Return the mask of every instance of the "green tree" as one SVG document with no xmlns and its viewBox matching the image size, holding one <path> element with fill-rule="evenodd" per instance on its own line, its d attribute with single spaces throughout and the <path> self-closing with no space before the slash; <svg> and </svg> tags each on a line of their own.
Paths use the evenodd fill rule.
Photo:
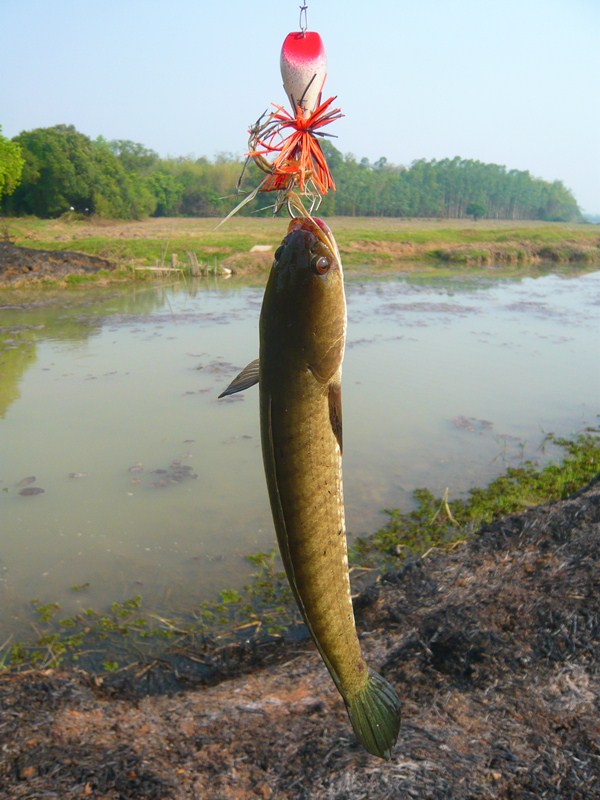
<svg viewBox="0 0 600 800">
<path fill-rule="evenodd" d="M 9 140 L 2 136 L 2 128 L 0 125 L 0 201 L 4 195 L 10 195 L 16 188 L 20 181 L 24 164 L 21 148 L 18 143 Z"/>
<path fill-rule="evenodd" d="M 106 143 L 97 140 L 93 144 L 93 160 L 95 172 L 95 184 L 91 187 L 92 205 L 94 212 L 102 216 L 125 219 L 138 219 L 151 214 L 156 210 L 157 202 L 152 192 L 149 179 L 134 172 L 127 171 L 119 159 Z"/>
<path fill-rule="evenodd" d="M 184 191 L 184 186 L 178 178 L 164 169 L 159 169 L 152 173 L 148 180 L 150 189 L 156 201 L 155 216 L 176 216 L 180 213 L 182 196 Z"/>
<path fill-rule="evenodd" d="M 56 217 L 71 209 L 81 213 L 95 213 L 106 217 L 125 218 L 138 218 L 154 212 L 156 201 L 145 177 L 127 171 L 105 141 L 101 139 L 94 142 L 71 126 L 59 125 L 51 128 L 41 128 L 21 133 L 16 139 L 22 150 L 24 162 L 21 184 L 4 205 L 7 211 L 17 214 L 31 214 L 41 217 Z"/>
<path fill-rule="evenodd" d="M 93 149 L 91 141 L 85 136 L 77 132 L 73 126 L 60 125 L 50 128 L 22 132 L 16 139 L 22 150 L 25 161 L 21 184 L 12 196 L 10 205 L 16 214 L 31 214 L 42 217 L 58 216 L 73 207 L 81 212 L 92 207 L 92 188 L 94 184 Z"/>
<path fill-rule="evenodd" d="M 541 206 L 539 210 L 539 218 L 554 221 L 582 221 L 582 216 L 580 210 L 575 201 L 571 193 L 564 185 L 561 181 L 554 181 L 552 184 L 544 183 L 541 194 Z"/>
<path fill-rule="evenodd" d="M 486 212 L 486 207 L 479 203 L 469 203 L 466 208 L 466 214 L 472 217 L 474 221 L 476 221 L 484 216 Z"/>
<path fill-rule="evenodd" d="M 128 140 L 113 140 L 106 142 L 102 136 L 96 140 L 98 144 L 105 144 L 108 148 L 120 161 L 126 171 L 147 175 L 151 173 L 153 169 L 158 167 L 160 159 L 157 153 L 141 144 Z"/>
</svg>

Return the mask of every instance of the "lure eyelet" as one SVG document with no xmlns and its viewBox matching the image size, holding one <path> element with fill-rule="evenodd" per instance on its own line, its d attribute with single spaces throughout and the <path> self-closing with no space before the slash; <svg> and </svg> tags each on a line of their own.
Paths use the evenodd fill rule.
<svg viewBox="0 0 600 800">
<path fill-rule="evenodd" d="M 311 262 L 311 267 L 316 274 L 321 275 L 326 274 L 329 270 L 331 265 L 329 259 L 325 256 L 314 256 Z"/>
</svg>

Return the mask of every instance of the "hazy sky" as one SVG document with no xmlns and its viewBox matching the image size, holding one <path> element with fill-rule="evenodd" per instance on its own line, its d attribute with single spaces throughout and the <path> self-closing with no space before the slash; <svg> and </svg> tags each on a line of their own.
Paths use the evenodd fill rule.
<svg viewBox="0 0 600 800">
<path fill-rule="evenodd" d="M 409 165 L 413 160 L 460 156 L 528 170 L 536 177 L 563 180 L 585 211 L 600 213 L 600 0 L 352 0 L 308 0 L 308 27 L 321 33 L 328 55 L 329 73 L 324 97 L 336 94 L 346 117 L 332 127 L 337 149 L 374 160 L 384 155 L 392 163 Z M 104 0 L 92 4 L 75 0 L 0 0 L 0 125 L 8 138 L 28 129 L 65 123 L 92 137 L 134 140 L 164 155 L 214 156 L 221 151 L 242 155 L 247 143 L 247 127 L 273 102 L 285 103 L 279 70 L 279 50 L 287 32 L 298 29 L 300 0 Z"/>
</svg>

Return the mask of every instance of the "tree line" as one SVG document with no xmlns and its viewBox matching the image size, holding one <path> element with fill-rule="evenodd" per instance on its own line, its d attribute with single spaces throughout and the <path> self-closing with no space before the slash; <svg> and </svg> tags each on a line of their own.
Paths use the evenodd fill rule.
<svg viewBox="0 0 600 800">
<path fill-rule="evenodd" d="M 233 155 L 221 154 L 211 161 L 206 158 L 163 158 L 144 145 L 126 140 L 91 139 L 70 126 L 60 125 L 23 132 L 9 141 L 0 135 L 0 212 L 6 215 L 33 215 L 47 219 L 70 211 L 112 218 L 135 219 L 147 216 L 224 216 L 241 200 L 235 189 L 244 163 Z M 529 172 L 462 158 L 414 161 L 409 167 L 391 164 L 383 157 L 374 163 L 338 151 L 329 140 L 321 142 L 338 190 L 325 196 L 319 212 L 326 215 L 458 218 L 464 217 L 518 220 L 578 221 L 583 217 L 574 196 L 560 181 L 549 182 L 531 176 Z M 241 209 L 240 214 L 270 214 L 270 195 L 261 195 Z M 253 189 L 264 176 L 251 162 L 243 177 L 247 190 Z"/>
</svg>

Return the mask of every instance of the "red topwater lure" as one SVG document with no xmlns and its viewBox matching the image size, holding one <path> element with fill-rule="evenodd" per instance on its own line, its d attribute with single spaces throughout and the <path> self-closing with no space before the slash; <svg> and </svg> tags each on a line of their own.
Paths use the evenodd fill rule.
<svg viewBox="0 0 600 800">
<path fill-rule="evenodd" d="M 300 31 L 289 33 L 282 46 L 280 64 L 284 87 L 293 111 L 289 112 L 281 105 L 273 104 L 274 111 L 262 115 L 249 132 L 248 156 L 266 175 L 262 182 L 231 212 L 231 216 L 260 192 L 279 192 L 275 212 L 286 202 L 291 213 L 293 208 L 302 215 L 307 214 L 299 195 L 309 199 L 309 214 L 317 208 L 323 195 L 335 186 L 318 138 L 327 135 L 320 129 L 343 116 L 339 108 L 332 108 L 334 96 L 322 102 L 322 92 L 327 74 L 326 55 L 320 34 L 306 30 L 306 4 L 300 14 Z"/>
</svg>

